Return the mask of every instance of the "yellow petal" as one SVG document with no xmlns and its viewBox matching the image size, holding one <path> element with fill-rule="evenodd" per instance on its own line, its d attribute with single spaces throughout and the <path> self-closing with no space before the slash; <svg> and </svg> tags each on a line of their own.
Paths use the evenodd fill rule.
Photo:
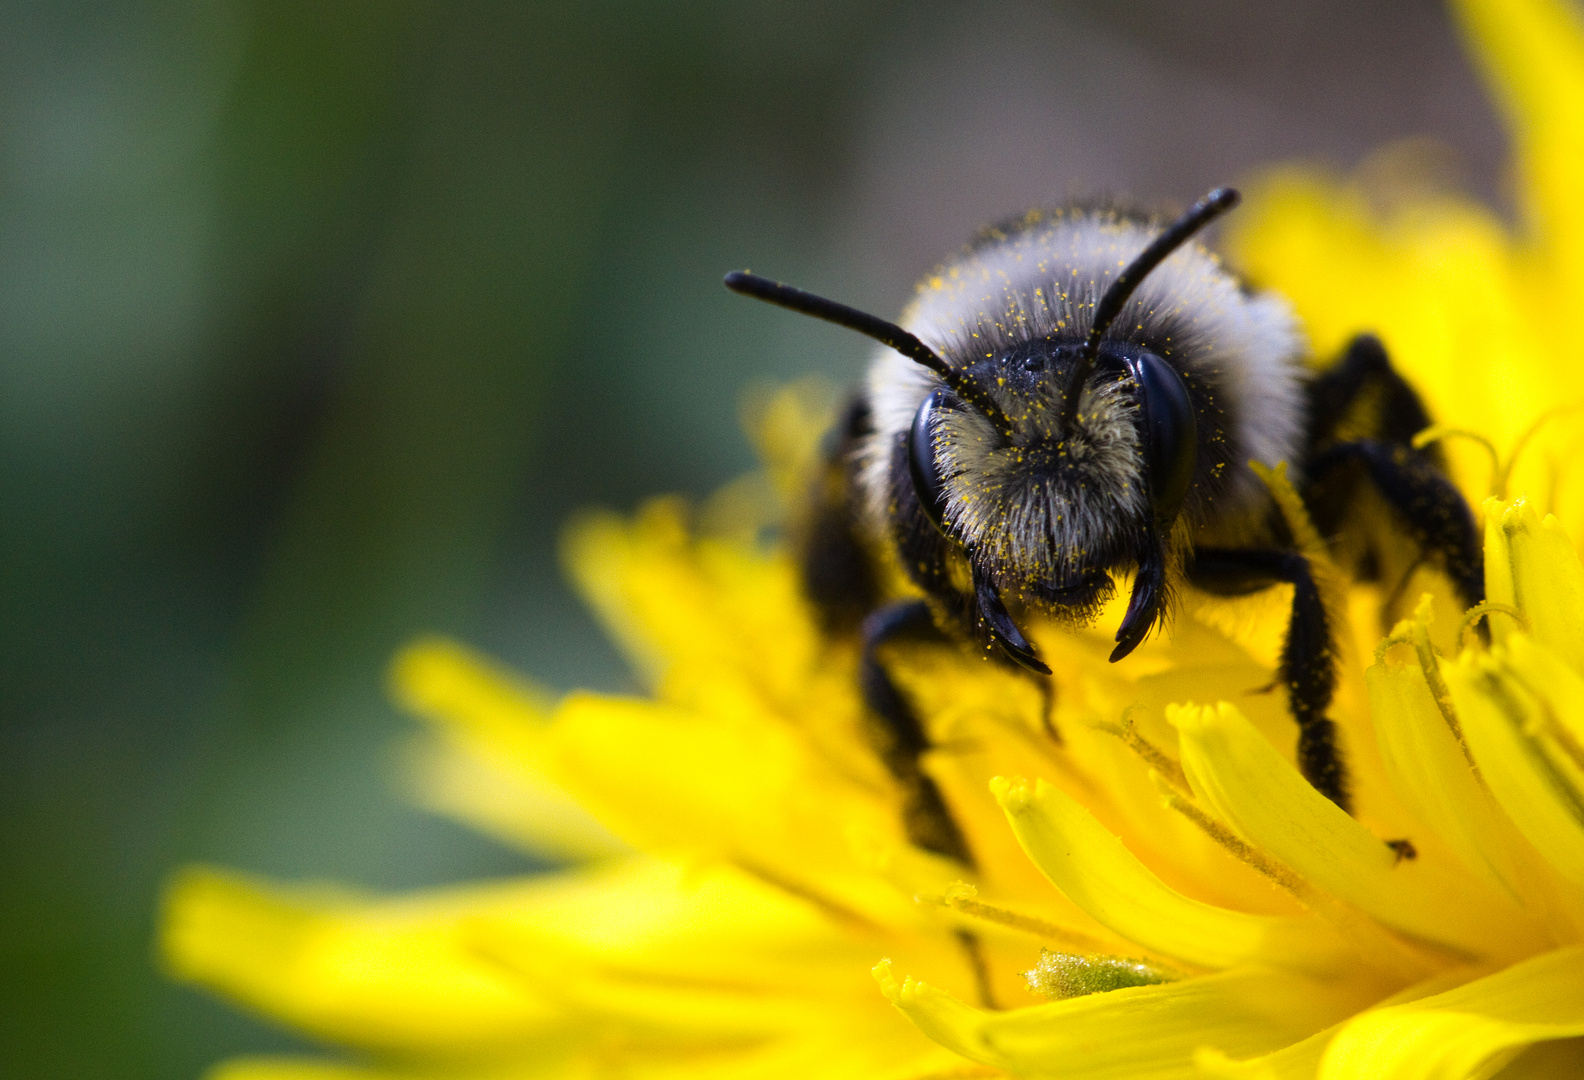
<svg viewBox="0 0 1584 1080">
<path fill-rule="evenodd" d="M 458 1059 L 388 1063 L 381 1067 L 362 1067 L 313 1059 L 247 1058 L 227 1062 L 206 1075 L 205 1080 L 541 1080 L 602 1077 L 624 1080 L 806 1080 L 814 1076 L 827 1080 L 988 1080 L 993 1074 L 930 1042 L 881 1000 L 890 1029 L 834 1024 L 794 1039 L 723 1046 L 669 1047 L 662 1052 L 641 1043 L 626 1044 L 614 1038 L 592 1039 L 579 1048 L 539 1046 L 508 1061 Z"/>
<path fill-rule="evenodd" d="M 1218 1080 L 1313 1080 L 1324 1051 L 1340 1025 L 1334 1025 L 1278 1050 L 1251 1058 L 1238 1059 L 1219 1049 L 1203 1048 L 1195 1054 L 1195 1063 L 1201 1076 Z"/>
<path fill-rule="evenodd" d="M 1500 525 L 1507 542 L 1514 603 L 1522 611 L 1536 640 L 1568 662 L 1575 670 L 1584 673 L 1584 569 L 1573 546 L 1559 522 L 1551 515 L 1541 520 L 1527 500 L 1518 499 L 1501 514 Z"/>
<path fill-rule="evenodd" d="M 787 557 L 774 557 L 745 546 L 688 537 L 685 506 L 677 500 L 654 500 L 630 522 L 611 514 L 592 514 L 567 529 L 562 553 L 575 583 L 640 669 L 671 700 L 686 700 L 708 680 L 748 673 L 772 692 L 793 699 L 822 646 L 801 594 L 795 569 Z"/>
<path fill-rule="evenodd" d="M 992 1080 L 996 1075 L 931 1042 L 871 990 L 885 1012 L 886 1028 L 843 1023 L 840 1019 L 800 1037 L 744 1045 L 704 1048 L 688 1053 L 657 1053 L 647 1047 L 596 1046 L 583 1053 L 570 1067 L 553 1074 L 564 1077 L 622 1080 L 809 1080 L 812 1076 L 824 1080 Z M 515 1073 L 480 1075 L 476 1080 L 516 1080 Z"/>
<path fill-rule="evenodd" d="M 794 514 L 806 510 L 810 479 L 823 464 L 826 456 L 823 444 L 842 402 L 841 391 L 822 379 L 810 378 L 777 387 L 767 393 L 763 389 L 751 390 L 744 411 L 744 425 L 765 467 L 766 476 L 780 503 Z"/>
<path fill-rule="evenodd" d="M 585 804 L 621 836 L 648 849 L 710 856 L 745 866 L 867 920 L 907 926 L 923 917 L 911 898 L 877 878 L 855 847 L 853 836 L 886 838 L 903 843 L 895 802 L 835 774 L 790 731 L 753 710 L 734 709 L 713 717 L 649 702 L 574 694 L 564 703 L 555 727 L 563 774 Z"/>
<path fill-rule="evenodd" d="M 835 1015 L 851 1020 L 882 1011 L 862 973 L 877 947 L 872 940 L 842 934 L 797 900 L 729 871 L 693 871 L 706 880 L 679 882 L 675 894 L 655 898 L 671 917 L 635 942 L 622 922 L 630 913 L 597 902 L 592 906 L 611 922 L 609 929 L 592 924 L 568 937 L 569 927 L 554 925 L 560 912 L 541 905 L 515 913 L 482 917 L 471 922 L 467 938 L 479 955 L 513 974 L 571 1014 L 599 1019 L 600 1026 L 638 1040 L 709 1044 L 740 1043 L 822 1030 Z M 962 965 L 948 948 L 939 948 L 928 958 L 951 969 Z M 652 912 L 642 912 L 641 921 L 654 919 Z"/>
<path fill-rule="evenodd" d="M 551 705 L 546 691 L 505 672 L 453 642 L 431 637 L 413 643 L 397 655 L 389 674 L 394 698 L 433 726 L 435 735 L 416 746 L 407 760 L 420 800 L 431 808 L 461 818 L 537 855 L 572 860 L 605 856 L 629 850 L 551 777 L 549 767 Z"/>
<path fill-rule="evenodd" d="M 909 978 L 898 983 L 887 961 L 875 969 L 884 994 L 930 1037 L 971 1060 L 1031 1077 L 1122 1078 L 1188 1077 L 1195 1074 L 1195 1053 L 1206 1046 L 1231 1055 L 1257 1055 L 1295 1042 L 1367 1004 L 1370 993 L 1344 979 L 1319 979 L 1261 969 L 1241 969 L 1159 985 L 1134 987 L 1000 1012 L 976 1009 L 927 984 Z"/>
<path fill-rule="evenodd" d="M 539 977 L 533 970 L 541 958 L 548 973 L 564 962 L 656 980 L 692 977 L 715 984 L 730 979 L 742 985 L 762 984 L 802 990 L 831 985 L 832 971 L 875 948 L 869 940 L 842 932 L 818 906 L 725 864 L 686 865 L 643 856 L 593 867 L 533 878 L 517 883 L 513 901 L 490 902 L 487 893 L 471 904 L 464 932 L 472 948 L 483 948 L 518 970 Z M 868 987 L 860 972 L 852 973 L 852 985 Z"/>
<path fill-rule="evenodd" d="M 685 505 L 677 500 L 654 500 L 629 522 L 611 514 L 590 515 L 567 530 L 562 552 L 580 589 L 663 701 L 724 717 L 740 714 L 762 715 L 797 730 L 801 739 L 844 772 L 880 787 L 890 782 L 864 736 L 865 717 L 857 691 L 855 642 L 835 643 L 823 639 L 802 596 L 797 569 L 787 552 L 714 538 L 694 539 L 687 534 Z"/>
<path fill-rule="evenodd" d="M 1487 602 L 1516 610 L 1518 602 L 1513 572 L 1511 543 L 1507 532 L 1503 527 L 1503 518 L 1510 505 L 1494 498 L 1487 498 L 1482 505 L 1484 524 L 1484 565 Z M 1520 627 L 1511 617 L 1495 613 L 1486 620 L 1492 639 L 1498 642 L 1504 641 L 1507 635 Z"/>
<path fill-rule="evenodd" d="M 1210 904 L 1268 914 L 1291 915 L 1298 909 L 1246 866 L 1232 858 L 1182 815 L 1165 807 L 1137 753 L 1115 735 L 1090 726 L 1095 715 L 1116 716 L 1140 698 L 1163 704 L 1185 686 L 1224 685 L 1219 679 L 1236 679 L 1235 685 L 1257 686 L 1269 673 L 1248 663 L 1204 671 L 1205 651 L 1230 649 L 1219 635 L 1190 623 L 1170 643 L 1169 677 L 1146 677 L 1135 683 L 1129 665 L 1107 665 L 1105 658 L 1115 643 L 1103 638 L 1094 643 L 1071 633 L 1049 632 L 1040 642 L 1045 658 L 1059 674 L 1055 691 L 1059 745 L 1045 721 L 1046 704 L 1033 682 L 984 663 L 963 664 L 959 649 L 946 645 L 894 649 L 898 687 L 929 717 L 930 732 L 939 749 L 924 756 L 923 767 L 937 781 L 976 858 L 977 886 L 988 897 L 1047 896 L 1060 906 L 1047 914 L 1059 921 L 1088 920 L 1048 888 L 1042 875 L 1023 853 L 990 789 L 990 780 L 1013 762 L 1041 763 L 1050 769 L 1048 778 L 1067 787 L 1112 833 L 1127 837 L 1131 850 L 1170 886 L 1198 889 L 1192 894 Z M 1156 707 L 1129 710 L 1151 728 L 1166 728 Z M 1082 687 L 1060 682 L 1068 672 L 1083 674 Z M 1144 657 L 1145 665 L 1163 666 L 1158 658 Z M 1098 686 L 1097 669 L 1112 686 Z"/>
<path fill-rule="evenodd" d="M 1320 1080 L 1447 1080 L 1487 1074 L 1518 1050 L 1534 1042 L 1584 1036 L 1584 947 L 1573 946 L 1538 956 L 1446 992 L 1412 1002 L 1367 1012 L 1346 1024 L 1327 1049 L 1319 1073 Z"/>
<path fill-rule="evenodd" d="M 1268 963 L 1325 968 L 1337 964 L 1339 943 L 1316 919 L 1252 915 L 1215 907 L 1182 895 L 1164 884 L 1078 802 L 1042 780 L 1032 784 L 1021 778 L 996 778 L 992 787 L 1026 853 L 1050 881 L 1099 922 L 1148 951 L 1206 968 L 1224 968 L 1255 959 Z"/>
<path fill-rule="evenodd" d="M 1548 706 L 1547 723 L 1531 732 L 1566 771 L 1575 788 L 1584 791 L 1584 777 L 1577 771 L 1584 760 L 1584 674 L 1562 661 L 1560 657 L 1527 634 L 1514 634 L 1506 645 L 1504 655 L 1509 671 Z"/>
<path fill-rule="evenodd" d="M 1543 730 L 1552 712 L 1548 703 L 1540 699 L 1513 676 L 1505 662 L 1506 650 L 1497 646 L 1488 657 L 1466 652 L 1457 664 L 1445 666 L 1444 672 L 1467 742 L 1489 790 L 1519 830 L 1558 872 L 1577 884 L 1584 884 L 1584 809 L 1576 772 L 1527 732 Z M 1584 708 L 1584 700 L 1559 703 L 1574 713 Z"/>
<path fill-rule="evenodd" d="M 1520 877 L 1510 850 L 1511 828 L 1476 777 L 1471 765 L 1432 696 L 1420 667 L 1387 663 L 1372 666 L 1366 673 L 1371 707 L 1381 759 L 1394 792 L 1416 818 L 1470 870 L 1516 899 L 1521 896 Z"/>
<path fill-rule="evenodd" d="M 1268 1054 L 1238 1061 L 1220 1050 L 1204 1050 L 1197 1055 L 1197 1063 L 1203 1075 L 1221 1080 L 1314 1080 L 1320 1062 L 1333 1038 L 1345 1025 L 1345 1021 L 1322 1030 L 1300 1041 Z M 1437 973 L 1373 1005 L 1377 1009 L 1398 1004 L 1417 1001 L 1462 985 L 1481 972 L 1476 969 L 1458 967 Z"/>
<path fill-rule="evenodd" d="M 1492 794 L 1519 830 L 1558 873 L 1584 886 L 1584 803 L 1579 796 L 1578 777 L 1568 765 L 1550 754 L 1542 742 L 1526 733 L 1544 726 L 1550 708 L 1506 672 L 1500 656 L 1475 657 L 1465 654 L 1464 661 L 1446 668 L 1446 678 L 1471 751 Z"/>
<path fill-rule="evenodd" d="M 449 738 L 416 738 L 402 750 L 400 762 L 412 801 L 435 813 L 453 818 L 542 860 L 577 862 L 628 853 L 632 850 L 546 774 L 531 775 L 516 762 L 501 762 L 494 754 L 477 752 Z"/>
<path fill-rule="evenodd" d="M 455 642 L 438 637 L 415 640 L 395 656 L 390 671 L 391 692 L 397 702 L 425 719 L 473 734 L 506 750 L 530 757 L 537 755 L 537 734 L 548 722 L 553 703 L 545 690 L 497 666 Z"/>
<path fill-rule="evenodd" d="M 1247 211 L 1229 224 L 1229 251 L 1254 279 L 1292 299 L 1310 335 L 1318 365 L 1330 364 L 1351 337 L 1368 328 L 1385 341 L 1395 366 L 1424 398 L 1430 415 L 1443 424 L 1480 432 L 1506 453 L 1538 417 L 1584 396 L 1584 373 L 1579 346 L 1548 331 L 1550 310 L 1570 310 L 1577 288 L 1552 296 L 1548 271 L 1527 258 L 1494 214 L 1465 200 L 1440 194 L 1404 199 L 1400 185 L 1367 176 L 1347 184 L 1291 168 L 1250 187 Z M 1520 485 L 1539 492 L 1555 485 L 1545 459 L 1578 443 L 1552 423 L 1530 451 L 1513 472 Z M 1451 439 L 1442 442 L 1463 490 L 1475 497 L 1490 490 L 1491 464 L 1483 451 L 1469 440 Z"/>
<path fill-rule="evenodd" d="M 1386 844 L 1307 783 L 1233 706 L 1223 702 L 1212 708 L 1182 707 L 1170 716 L 1180 733 L 1182 764 L 1196 795 L 1241 835 L 1317 887 L 1353 905 L 1382 923 L 1419 939 L 1449 945 L 1472 956 L 1514 947 L 1491 930 L 1511 924 L 1517 912 L 1475 881 L 1429 859 L 1400 860 Z"/>
<path fill-rule="evenodd" d="M 1578 205 L 1578 192 L 1584 189 L 1584 31 L 1576 8 L 1559 0 L 1458 0 L 1451 6 L 1459 15 L 1498 102 L 1505 108 L 1524 176 L 1527 211 L 1549 261 L 1556 298 L 1580 295 L 1584 282 L 1584 213 Z"/>
<path fill-rule="evenodd" d="M 563 876 L 513 908 L 497 906 L 470 919 L 464 931 L 474 952 L 611 1038 L 679 1053 L 693 1048 L 742 1049 L 772 1041 L 839 1041 L 834 1033 L 847 1032 L 854 1047 L 832 1059 L 889 1051 L 901 1060 L 928 1047 L 876 995 L 864 971 L 879 947 L 873 938 L 837 927 L 815 906 L 724 865 L 683 867 L 641 859 L 621 872 L 613 867 Z M 961 947 L 944 934 L 925 944 L 887 940 L 933 970 L 962 971 L 964 988 L 971 985 Z"/>
<path fill-rule="evenodd" d="M 321 890 L 266 887 L 205 871 L 192 871 L 172 886 L 162 946 L 171 970 L 314 1033 L 356 1046 L 427 1055 L 463 1053 L 474 1058 L 531 1050 L 536 1059 L 574 1049 L 594 1035 L 684 1050 L 749 1045 L 762 1039 L 828 1035 L 831 1024 L 856 1026 L 859 1043 L 870 1036 L 918 1052 L 923 1041 L 874 995 L 864 970 L 877 945 L 834 926 L 818 907 L 728 867 L 685 868 L 640 858 L 525 881 L 388 900 L 363 901 Z M 966 969 L 960 946 L 943 934 L 938 941 L 906 950 L 932 970 Z"/>
<path fill-rule="evenodd" d="M 160 945 L 167 966 L 178 977 L 203 984 L 318 1035 L 360 1046 L 432 1051 L 469 1046 L 483 1048 L 518 1042 L 563 1023 L 559 1011 L 474 953 L 459 932 L 458 911 L 395 904 L 381 912 L 326 890 L 274 890 L 237 876 L 194 868 L 181 875 L 168 889 Z"/>
<path fill-rule="evenodd" d="M 898 984 L 891 960 L 883 960 L 873 968 L 873 974 L 886 998 L 916 1024 L 920 1030 L 935 1042 L 971 1060 L 1002 1069 L 1012 1069 L 1013 1061 L 983 1038 L 981 1030 L 984 1012 L 967 1005 L 946 993 L 909 977 Z"/>
</svg>

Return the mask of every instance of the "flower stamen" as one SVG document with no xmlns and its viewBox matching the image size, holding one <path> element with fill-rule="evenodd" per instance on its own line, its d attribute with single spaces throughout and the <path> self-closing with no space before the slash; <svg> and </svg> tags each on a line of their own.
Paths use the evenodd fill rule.
<svg viewBox="0 0 1584 1080">
<path fill-rule="evenodd" d="M 1164 805 L 1185 817 L 1234 858 L 1244 863 L 1307 906 L 1309 897 L 1313 890 L 1293 871 L 1246 842 L 1223 823 L 1213 818 L 1190 797 L 1186 797 L 1171 788 L 1167 777 L 1155 770 L 1151 770 L 1150 776 L 1161 795 Z"/>
<path fill-rule="evenodd" d="M 1142 736 L 1137 730 L 1133 718 L 1137 711 L 1143 710 L 1144 706 L 1135 702 L 1124 710 L 1119 723 L 1100 722 L 1094 725 L 1095 729 L 1119 738 L 1149 766 L 1182 794 L 1191 796 L 1191 788 L 1180 764 Z"/>
<path fill-rule="evenodd" d="M 1460 629 L 1459 640 L 1465 649 L 1474 647 L 1478 640 L 1474 630 L 1479 620 L 1491 614 L 1503 614 L 1512 618 L 1525 633 L 1530 630 L 1528 618 L 1513 605 L 1487 600 L 1473 606 L 1465 614 Z"/>
<path fill-rule="evenodd" d="M 973 885 L 963 882 L 955 882 L 940 896 L 919 895 L 915 898 L 920 902 L 939 906 L 982 921 L 1017 930 L 1045 940 L 1064 944 L 1071 948 L 1095 952 L 1103 951 L 1107 946 L 1106 942 L 1089 934 L 1038 918 L 982 902 L 977 899 L 977 890 Z"/>
<path fill-rule="evenodd" d="M 1489 483 L 1492 493 L 1505 488 L 1506 479 L 1510 469 L 1510 463 L 1504 468 L 1500 454 L 1493 442 L 1486 436 L 1471 430 L 1443 424 L 1434 424 L 1417 433 L 1411 440 L 1411 446 L 1419 451 L 1434 443 L 1449 438 L 1462 438 L 1475 442 L 1485 450 L 1490 459 L 1491 477 Z"/>
<path fill-rule="evenodd" d="M 1430 640 L 1428 628 L 1433 616 L 1433 595 L 1424 593 L 1411 619 L 1402 620 L 1377 647 L 1374 655 L 1377 664 L 1384 663 L 1386 651 L 1397 644 L 1412 645 L 1433 701 L 1471 768 L 1478 774 L 1478 768 L 1467 745 L 1448 687 L 1441 672 L 1435 649 Z M 1462 628 L 1465 634 L 1471 625 L 1467 614 Z M 1471 612 L 1482 607 L 1492 610 L 1487 604 L 1476 605 Z"/>
<path fill-rule="evenodd" d="M 753 860 L 747 859 L 740 854 L 728 860 L 739 869 L 775 888 L 806 902 L 821 910 L 838 922 L 865 931 L 872 932 L 882 929 L 870 919 L 849 907 L 838 902 Z"/>
<path fill-rule="evenodd" d="M 1517 437 L 1505 461 L 1489 438 L 1472 430 L 1439 424 L 1432 425 L 1419 432 L 1411 441 L 1413 448 L 1420 449 L 1448 437 L 1457 437 L 1474 441 L 1485 449 L 1491 460 L 1490 492 L 1495 498 L 1505 501 L 1512 472 L 1522 454 L 1546 424 L 1561 416 L 1584 407 L 1584 403 L 1576 402 L 1544 411 Z"/>
</svg>

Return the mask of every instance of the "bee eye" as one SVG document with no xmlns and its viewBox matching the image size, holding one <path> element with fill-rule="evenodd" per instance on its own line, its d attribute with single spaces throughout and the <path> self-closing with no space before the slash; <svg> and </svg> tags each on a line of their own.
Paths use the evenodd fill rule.
<svg viewBox="0 0 1584 1080">
<path fill-rule="evenodd" d="M 1137 385 L 1140 410 L 1140 431 L 1154 512 L 1158 521 L 1174 519 L 1191 483 L 1196 459 L 1197 429 L 1195 412 L 1185 384 L 1177 371 L 1155 354 L 1146 351 L 1125 361 Z"/>
<path fill-rule="evenodd" d="M 908 439 L 909 470 L 919 502 L 927 517 L 943 535 L 949 535 L 945 521 L 945 504 L 944 481 L 934 453 L 934 427 L 940 413 L 949 407 L 950 391 L 944 387 L 938 387 L 924 399 L 915 415 Z"/>
</svg>

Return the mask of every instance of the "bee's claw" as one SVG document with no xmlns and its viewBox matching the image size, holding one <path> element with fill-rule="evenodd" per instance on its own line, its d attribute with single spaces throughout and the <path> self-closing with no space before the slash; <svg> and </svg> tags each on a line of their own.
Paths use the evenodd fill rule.
<svg viewBox="0 0 1584 1080">
<path fill-rule="evenodd" d="M 1026 638 L 1010 615 L 993 584 L 976 567 L 974 576 L 976 597 L 982 620 L 989 629 L 993 639 L 1007 657 L 1026 669 L 1044 675 L 1051 675 L 1051 669 L 1039 659 L 1034 647 Z"/>
<path fill-rule="evenodd" d="M 1136 573 L 1129 606 L 1116 635 L 1117 644 L 1108 659 L 1114 663 L 1129 655 L 1143 640 L 1153 626 L 1159 614 L 1164 585 L 1164 559 L 1157 557 L 1144 560 Z"/>
</svg>

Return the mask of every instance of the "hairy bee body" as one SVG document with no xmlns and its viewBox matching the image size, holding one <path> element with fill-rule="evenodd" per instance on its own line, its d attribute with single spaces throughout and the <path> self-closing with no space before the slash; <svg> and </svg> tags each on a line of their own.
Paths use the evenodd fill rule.
<svg viewBox="0 0 1584 1080">
<path fill-rule="evenodd" d="M 1363 333 L 1330 365 L 1313 364 L 1290 305 L 1280 296 L 1252 291 L 1191 236 L 1238 200 L 1235 192 L 1220 188 L 1168 225 L 1112 209 L 1073 207 L 1030 215 L 996 228 L 924 279 L 898 325 L 751 274 L 728 276 L 732 289 L 864 332 L 882 344 L 834 442 L 801 544 L 806 590 L 833 628 L 852 627 L 863 639 L 862 692 L 875 719 L 875 747 L 904 790 L 904 813 L 915 843 L 970 864 L 973 859 L 932 782 L 917 765 L 930 740 L 889 676 L 877 649 L 897 636 L 932 632 L 978 644 L 995 660 L 1041 675 L 1051 674 L 1020 626 L 1033 613 L 1076 624 L 1091 621 L 1125 578 L 1132 589 L 1111 660 L 1122 660 L 1165 618 L 1181 585 L 1232 596 L 1286 582 L 1294 591 L 1278 678 L 1298 727 L 1298 763 L 1315 787 L 1346 808 L 1346 773 L 1327 713 L 1336 682 L 1335 633 L 1311 569 L 1251 463 L 1284 464 L 1313 519 L 1347 569 L 1362 576 L 1422 561 L 1441 568 L 1467 605 L 1483 599 L 1482 555 L 1472 515 L 1434 453 L 1411 445 L 1429 420 L 1414 390 L 1394 371 L 1379 340 Z M 888 595 L 880 582 L 886 563 L 899 567 L 923 598 Z M 1358 528 L 1360 506 L 1384 507 L 1389 530 Z M 1407 563 L 1382 556 L 1388 543 L 1414 549 Z"/>
</svg>

